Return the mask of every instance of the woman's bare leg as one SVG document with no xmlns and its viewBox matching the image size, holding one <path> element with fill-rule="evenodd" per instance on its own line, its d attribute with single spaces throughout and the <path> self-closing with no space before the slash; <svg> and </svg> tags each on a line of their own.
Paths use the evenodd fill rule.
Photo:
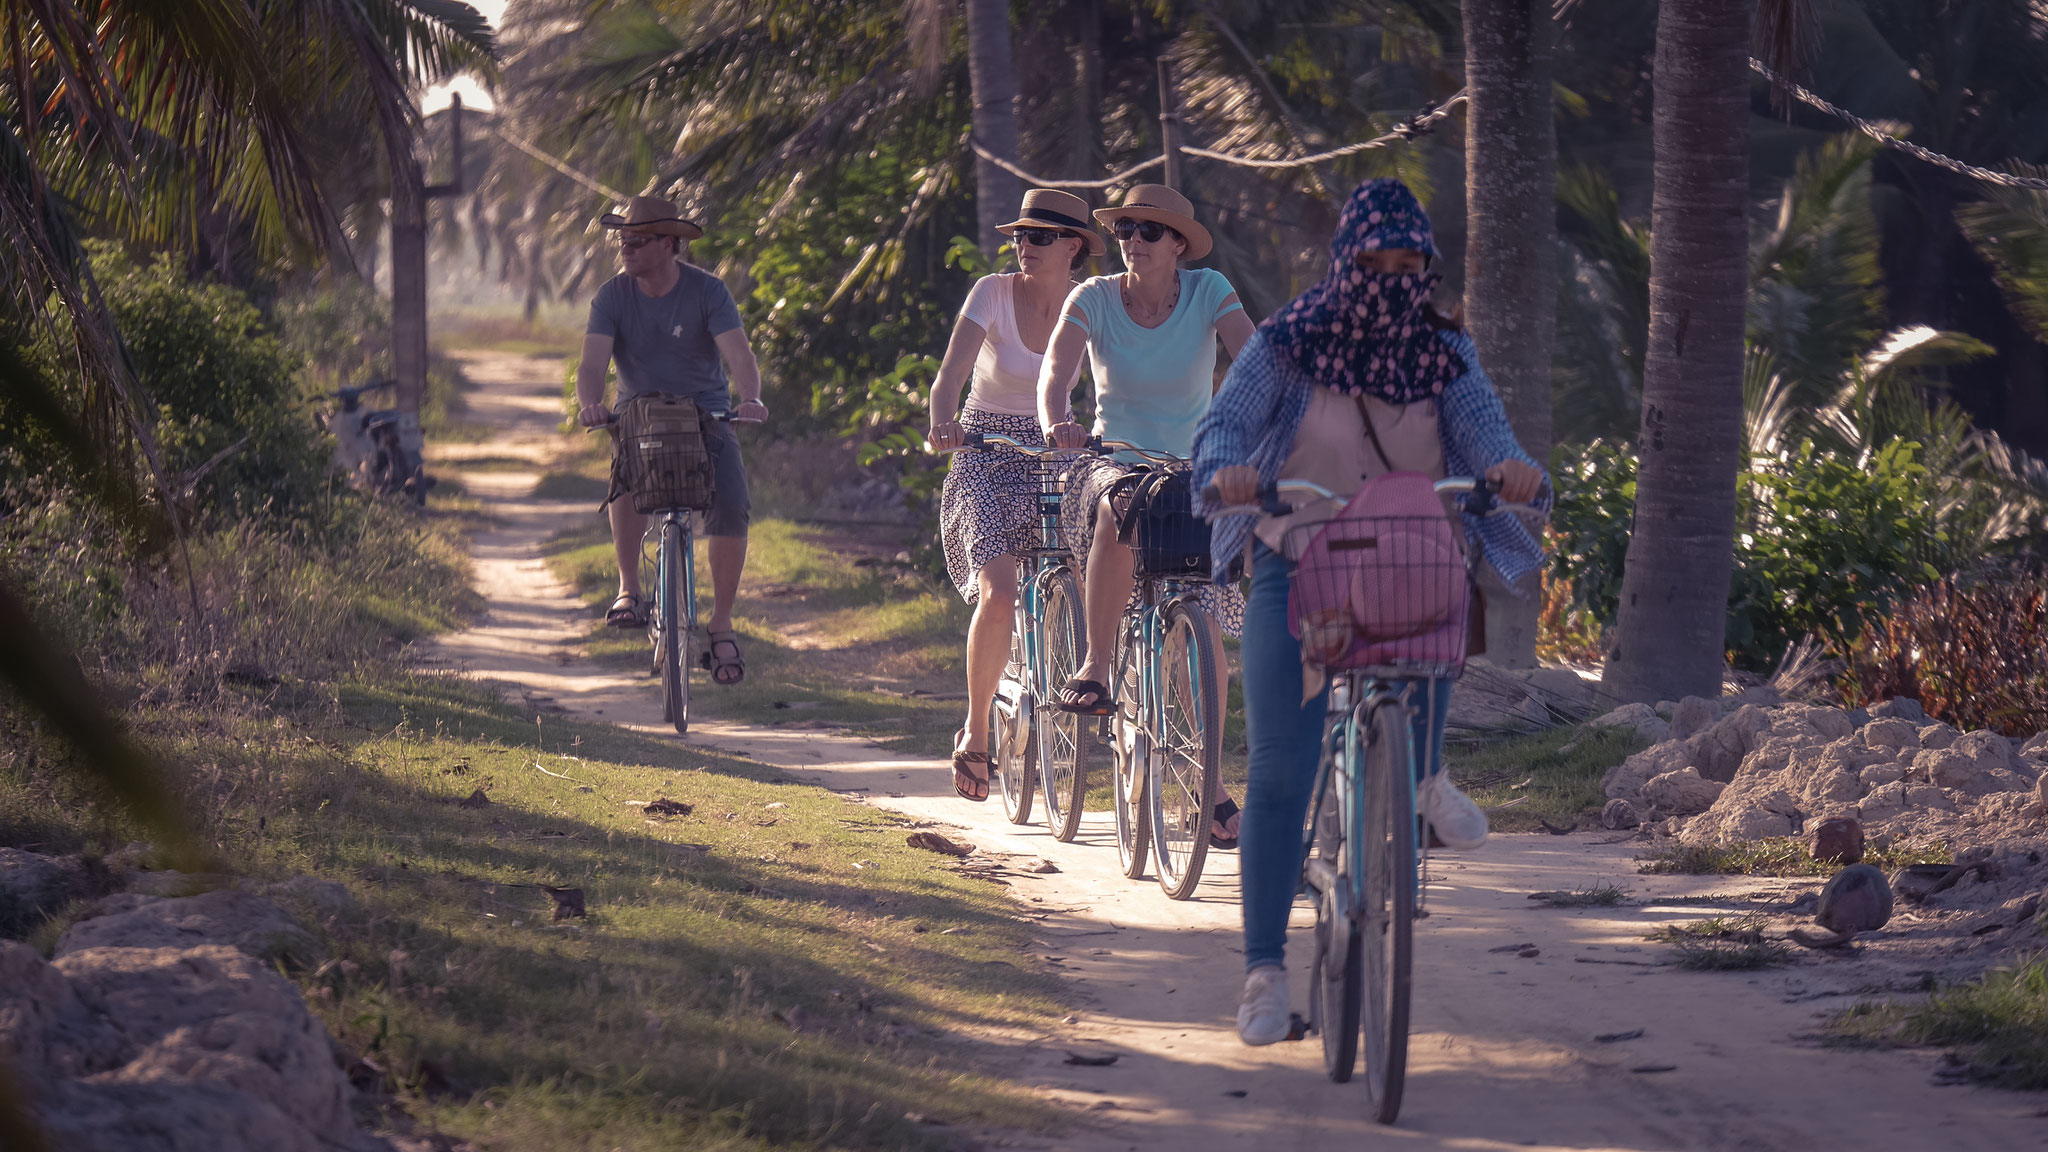
<svg viewBox="0 0 2048 1152">
<path fill-rule="evenodd" d="M 1091 680 L 1107 685 L 1110 678 L 1117 627 L 1124 607 L 1130 598 L 1133 577 L 1134 559 L 1130 549 L 1116 540 L 1115 515 L 1108 498 L 1104 497 L 1098 505 L 1095 530 L 1085 568 L 1085 586 L 1083 591 L 1086 625 L 1086 654 L 1076 674 L 1077 679 Z"/>
<path fill-rule="evenodd" d="M 968 634 L 966 652 L 968 711 L 965 725 L 967 740 L 961 747 L 978 751 L 987 748 L 989 710 L 1008 659 L 1018 581 L 1018 564 L 1014 558 L 1005 556 L 993 560 L 978 573 L 978 599 Z"/>
</svg>

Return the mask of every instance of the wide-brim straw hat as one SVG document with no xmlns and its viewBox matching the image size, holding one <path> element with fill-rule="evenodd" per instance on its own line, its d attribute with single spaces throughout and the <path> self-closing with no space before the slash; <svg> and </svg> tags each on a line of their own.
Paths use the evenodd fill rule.
<svg viewBox="0 0 2048 1152">
<path fill-rule="evenodd" d="M 1139 184 L 1128 189 L 1120 206 L 1097 210 L 1092 214 L 1098 222 L 1111 231 L 1118 219 L 1155 220 L 1165 224 L 1181 234 L 1187 241 L 1184 259 L 1199 260 L 1213 249 L 1212 234 L 1192 217 L 1192 204 L 1176 191 L 1163 185 Z"/>
<path fill-rule="evenodd" d="M 1073 232 L 1082 238 L 1090 256 L 1101 256 L 1106 250 L 1106 241 L 1089 220 L 1089 209 L 1086 201 L 1072 194 L 1052 189 L 1029 189 L 1024 195 L 1019 219 L 996 227 L 998 232 L 1011 236 L 1017 228 L 1053 228 Z"/>
<path fill-rule="evenodd" d="M 697 224 L 682 218 L 671 201 L 649 196 L 634 196 L 629 199 L 625 213 L 608 212 L 599 217 L 599 223 L 607 229 L 628 229 L 638 232 L 679 237 L 686 240 L 693 240 L 703 235 L 703 229 Z"/>
</svg>

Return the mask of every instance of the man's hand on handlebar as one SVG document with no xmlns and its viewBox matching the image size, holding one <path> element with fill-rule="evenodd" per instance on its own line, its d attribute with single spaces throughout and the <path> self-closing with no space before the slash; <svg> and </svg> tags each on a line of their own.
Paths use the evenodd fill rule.
<svg viewBox="0 0 2048 1152">
<path fill-rule="evenodd" d="M 612 412 L 603 402 L 583 405 L 579 410 L 578 417 L 580 424 L 587 428 L 599 427 L 611 422 Z"/>
<path fill-rule="evenodd" d="M 1048 431 L 1048 440 L 1054 446 L 1063 450 L 1077 450 L 1086 446 L 1089 438 L 1089 432 L 1081 425 L 1071 421 L 1063 421 L 1052 426 Z"/>
<path fill-rule="evenodd" d="M 935 453 L 944 453 L 962 447 L 965 441 L 965 433 L 959 421 L 944 421 L 932 425 L 928 433 L 928 443 L 931 451 Z"/>
<path fill-rule="evenodd" d="M 766 407 L 759 399 L 741 401 L 731 415 L 735 422 L 748 423 L 761 423 L 766 421 L 769 412 Z"/>
<path fill-rule="evenodd" d="M 1486 477 L 1495 487 L 1501 500 L 1514 504 L 1527 504 L 1536 497 L 1540 490 L 1542 482 L 1542 472 L 1528 464 L 1517 460 L 1506 460 L 1488 470 Z"/>
<path fill-rule="evenodd" d="M 1211 483 L 1221 504 L 1227 507 L 1235 507 L 1257 504 L 1260 498 L 1260 483 L 1257 469 L 1247 465 L 1235 465 L 1218 469 L 1214 474 Z"/>
</svg>

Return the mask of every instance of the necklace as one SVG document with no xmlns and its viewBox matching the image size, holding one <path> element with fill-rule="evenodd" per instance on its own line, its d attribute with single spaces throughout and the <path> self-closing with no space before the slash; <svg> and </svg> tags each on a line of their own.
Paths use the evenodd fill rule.
<svg viewBox="0 0 2048 1152">
<path fill-rule="evenodd" d="M 1146 309 L 1142 318 L 1130 292 L 1128 274 L 1119 283 L 1119 289 L 1122 302 L 1134 320 L 1142 324 L 1169 316 L 1177 305 L 1181 289 L 1180 275 L 1177 269 L 1172 290 L 1162 307 L 1155 309 Z"/>
</svg>

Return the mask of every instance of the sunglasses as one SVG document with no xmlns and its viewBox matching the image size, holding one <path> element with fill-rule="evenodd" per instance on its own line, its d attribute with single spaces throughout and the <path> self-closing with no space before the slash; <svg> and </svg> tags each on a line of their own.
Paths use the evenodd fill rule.
<svg viewBox="0 0 2048 1152">
<path fill-rule="evenodd" d="M 1026 227 L 1020 227 L 1013 230 L 1012 235 L 1016 241 L 1035 247 L 1045 247 L 1074 234 L 1059 229 Z"/>
<path fill-rule="evenodd" d="M 1147 220 L 1141 221 L 1130 218 L 1119 218 L 1113 227 L 1115 237 L 1121 242 L 1127 242 L 1135 236 L 1148 243 L 1158 242 L 1164 235 L 1173 230 L 1163 223 L 1155 220 Z"/>
<path fill-rule="evenodd" d="M 635 251 L 649 244 L 656 242 L 661 237 L 649 236 L 621 236 L 620 247 L 626 251 Z"/>
</svg>

